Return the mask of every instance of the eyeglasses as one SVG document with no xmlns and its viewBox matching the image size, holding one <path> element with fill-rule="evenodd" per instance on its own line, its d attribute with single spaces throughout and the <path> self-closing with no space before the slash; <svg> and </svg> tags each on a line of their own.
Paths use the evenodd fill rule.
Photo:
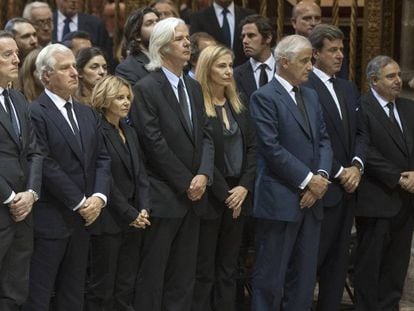
<svg viewBox="0 0 414 311">
<path fill-rule="evenodd" d="M 43 28 L 46 26 L 51 27 L 52 23 L 52 18 L 47 18 L 49 19 L 44 19 L 38 20 L 32 23 L 36 26 Z"/>
</svg>

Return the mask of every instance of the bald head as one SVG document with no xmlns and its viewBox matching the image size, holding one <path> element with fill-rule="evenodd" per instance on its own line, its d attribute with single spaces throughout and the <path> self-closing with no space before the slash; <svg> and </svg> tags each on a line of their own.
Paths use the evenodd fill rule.
<svg viewBox="0 0 414 311">
<path fill-rule="evenodd" d="M 316 25 L 321 24 L 321 10 L 319 6 L 312 0 L 302 0 L 293 7 L 292 12 L 291 22 L 296 34 L 302 35 L 308 37 L 310 33 Z"/>
</svg>

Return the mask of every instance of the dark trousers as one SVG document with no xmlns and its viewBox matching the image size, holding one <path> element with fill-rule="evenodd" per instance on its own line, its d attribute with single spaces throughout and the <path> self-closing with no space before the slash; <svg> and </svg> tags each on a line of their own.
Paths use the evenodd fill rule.
<svg viewBox="0 0 414 311">
<path fill-rule="evenodd" d="M 395 311 L 400 300 L 409 263 L 414 222 L 413 211 L 413 205 L 409 202 L 404 202 L 400 211 L 396 216 L 389 218 L 379 218 L 357 217 L 356 220 L 358 239 L 358 246 L 356 255 L 355 272 L 355 295 L 357 304 L 356 311 Z"/>
<path fill-rule="evenodd" d="M 355 196 L 344 195 L 344 198 L 337 205 L 324 208 L 324 218 L 321 225 L 321 231 L 318 261 L 318 273 L 319 292 L 317 308 L 318 311 L 335 311 L 340 310 L 340 305 L 342 298 L 349 262 L 349 245 L 351 237 L 351 232 L 353 221 L 353 215 L 355 200 Z"/>
<path fill-rule="evenodd" d="M 244 220 L 244 216 L 240 216 L 236 219 L 233 219 L 232 214 L 233 210 L 223 206 L 223 211 L 217 219 L 201 219 L 200 232 L 197 263 L 196 280 L 194 291 L 192 307 L 192 311 L 207 311 L 211 310 L 235 311 L 236 281 L 238 256 L 242 238 Z"/>
<path fill-rule="evenodd" d="M 139 266 L 142 235 L 142 230 L 130 230 L 116 234 L 105 234 L 91 236 L 91 240 L 89 258 L 89 267 L 88 288 L 85 302 L 87 311 L 134 311 L 132 304 L 136 278 Z"/>
<path fill-rule="evenodd" d="M 301 216 L 300 220 L 296 222 L 290 222 L 262 219 L 257 219 L 256 236 L 256 261 L 253 273 L 253 288 L 252 311 L 307 311 L 312 307 L 313 290 L 316 279 L 317 258 L 320 233 L 320 223 L 309 208 Z"/>
<path fill-rule="evenodd" d="M 186 311 L 190 310 L 195 280 L 196 263 L 200 221 L 200 218 L 190 209 L 183 218 L 161 218 L 155 217 L 151 218 L 151 226 L 145 230 L 142 252 L 141 261 L 137 279 L 134 303 L 136 310 L 155 311 Z"/>
<path fill-rule="evenodd" d="M 15 311 L 20 310 L 20 306 L 24 303 L 28 295 L 30 258 L 33 248 L 33 229 L 24 221 L 13 224 L 4 228 L 0 228 L 0 310 L 5 311 Z M 4 205 L 0 208 L 7 208 Z"/>
<path fill-rule="evenodd" d="M 83 310 L 84 292 L 89 243 L 89 233 L 82 227 L 75 229 L 69 237 L 62 239 L 57 239 L 35 238 L 34 247 L 34 251 L 31 259 L 29 297 L 23 308 L 24 311 L 66 311 Z M 50 308 L 51 296 L 55 289 L 54 305 Z"/>
</svg>

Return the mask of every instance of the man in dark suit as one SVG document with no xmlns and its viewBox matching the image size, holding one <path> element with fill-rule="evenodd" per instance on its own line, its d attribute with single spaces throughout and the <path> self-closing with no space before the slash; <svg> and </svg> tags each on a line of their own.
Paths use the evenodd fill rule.
<svg viewBox="0 0 414 311">
<path fill-rule="evenodd" d="M 366 126 L 370 139 L 370 143 L 365 164 L 365 171 L 359 187 L 356 214 L 356 220 L 358 239 L 358 244 L 355 267 L 355 294 L 357 302 L 356 311 L 373 311 L 382 310 L 391 311 L 398 310 L 398 305 L 401 295 L 409 263 L 414 222 L 413 208 L 414 178 L 414 105 L 413 101 L 405 99 L 399 97 L 402 85 L 400 66 L 388 56 L 377 56 L 369 62 L 366 71 L 371 90 L 361 98 L 363 121 Z"/>
<path fill-rule="evenodd" d="M 156 24 L 152 34 L 149 49 L 150 58 L 149 69 L 154 71 L 138 82 L 134 88 L 136 113 L 131 115 L 133 123 L 137 128 L 147 161 L 147 168 L 150 184 L 150 198 L 152 210 L 150 227 L 146 229 L 143 248 L 141 265 L 136 284 L 135 305 L 137 309 L 156 311 L 167 309 L 185 311 L 190 310 L 194 285 L 200 217 L 207 209 L 205 192 L 207 183 L 212 181 L 214 166 L 214 148 L 209 134 L 207 120 L 204 110 L 202 90 L 195 80 L 183 75 L 183 68 L 190 57 L 190 45 L 188 29 L 182 20 L 175 18 L 167 18 Z"/>
<path fill-rule="evenodd" d="M 0 148 L 0 201 L 2 205 L 0 211 L 0 309 L 7 311 L 17 311 L 27 298 L 30 258 L 33 247 L 33 236 L 31 211 L 33 203 L 37 200 L 40 192 L 42 165 L 42 157 L 38 150 L 35 137 L 28 113 L 27 101 L 22 94 L 12 89 L 7 88 L 9 82 L 17 80 L 18 76 L 18 66 L 19 62 L 17 45 L 11 33 L 0 31 Z"/>
<path fill-rule="evenodd" d="M 246 59 L 243 50 L 241 39 L 241 29 L 239 26 L 241 20 L 254 13 L 252 10 L 242 8 L 235 5 L 233 0 L 214 0 L 213 4 L 209 7 L 194 13 L 190 17 L 190 28 L 191 34 L 198 32 L 205 32 L 214 37 L 214 39 L 232 49 L 235 55 L 234 67 L 243 63 Z"/>
<path fill-rule="evenodd" d="M 255 267 L 253 273 L 253 288 L 252 311 L 268 311 L 281 310 L 288 311 L 309 310 L 312 304 L 313 290 L 316 277 L 316 271 L 320 229 L 323 209 L 320 199 L 324 196 L 329 184 L 328 178 L 332 163 L 332 150 L 330 144 L 318 98 L 314 90 L 298 86 L 307 80 L 311 69 L 312 46 L 304 36 L 292 35 L 281 40 L 275 50 L 275 55 L 277 71 L 274 79 L 253 94 L 250 103 L 251 114 L 256 125 L 258 143 L 256 181 L 253 214 L 257 219 L 256 236 L 256 247 L 257 253 Z"/>
<path fill-rule="evenodd" d="M 125 44 L 129 54 L 124 61 L 117 66 L 114 74 L 127 80 L 131 85 L 132 88 L 137 81 L 146 76 L 149 72 L 144 66 L 149 63 L 148 52 L 149 40 L 154 26 L 159 20 L 158 13 L 153 9 L 149 7 L 148 7 L 132 12 L 125 25 L 124 36 Z"/>
<path fill-rule="evenodd" d="M 101 48 L 106 54 L 110 68 L 115 69 L 112 49 L 113 45 L 112 41 L 108 34 L 104 24 L 102 20 L 95 16 L 78 12 L 78 0 L 73 0 L 69 1 L 65 0 L 56 0 L 56 6 L 57 10 L 53 12 L 53 23 L 52 42 L 62 42 L 66 34 L 75 31 L 80 30 L 88 32 L 91 37 L 92 44 Z"/>
<path fill-rule="evenodd" d="M 46 90 L 31 104 L 31 115 L 41 149 L 46 155 L 43 167 L 42 196 L 34 212 L 35 249 L 31 261 L 29 298 L 23 310 L 49 310 L 50 300 L 54 291 L 54 310 L 82 310 L 89 241 L 89 234 L 84 227 L 93 223 L 106 203 L 110 185 L 110 159 L 104 147 L 99 117 L 92 109 L 73 100 L 72 95 L 78 86 L 78 77 L 75 60 L 72 51 L 60 44 L 46 46 L 39 54 L 36 64 L 39 75 Z"/>
<path fill-rule="evenodd" d="M 235 68 L 234 72 L 234 76 L 239 90 L 249 99 L 252 93 L 262 86 L 266 84 L 273 78 L 275 70 L 275 62 L 271 49 L 276 41 L 274 28 L 269 19 L 260 15 L 251 15 L 243 19 L 240 25 L 242 29 L 241 34 L 244 53 L 250 59 L 243 64 Z"/>
<path fill-rule="evenodd" d="M 337 26 L 322 24 L 315 27 L 309 36 L 313 49 L 314 66 L 308 81 L 303 85 L 314 89 L 317 93 L 323 110 L 324 118 L 334 154 L 332 169 L 330 173 L 332 183 L 329 186 L 328 190 L 323 199 L 324 213 L 324 218 L 322 222 L 318 262 L 318 273 L 319 293 L 317 310 L 326 311 L 339 310 L 348 268 L 349 246 L 356 198 L 355 193 L 362 174 L 366 151 L 368 147 L 367 136 L 358 124 L 359 104 L 359 92 L 354 84 L 346 80 L 336 77 L 341 68 L 343 57 L 343 33 Z"/>
</svg>

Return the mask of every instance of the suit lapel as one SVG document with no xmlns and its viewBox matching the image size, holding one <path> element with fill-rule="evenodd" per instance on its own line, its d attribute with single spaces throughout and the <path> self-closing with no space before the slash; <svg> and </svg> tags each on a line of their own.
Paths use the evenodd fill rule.
<svg viewBox="0 0 414 311">
<path fill-rule="evenodd" d="M 61 133 L 64 139 L 65 139 L 72 150 L 79 159 L 83 166 L 84 160 L 84 155 L 82 152 L 73 132 L 68 123 L 56 106 L 48 96 L 44 93 L 40 96 L 39 101 L 45 109 L 45 113 L 55 125 L 56 127 Z M 76 114 L 79 126 L 82 122 L 82 116 L 81 112 Z M 80 129 L 82 137 L 82 126 Z"/>
<path fill-rule="evenodd" d="M 18 102 L 18 98 L 15 95 L 13 91 L 10 91 L 10 96 L 17 114 L 19 122 L 20 127 L 21 139 L 21 146 L 25 146 L 27 139 L 26 132 L 27 134 L 27 123 L 25 119 L 25 113 L 22 108 L 23 108 L 21 104 Z"/>
<path fill-rule="evenodd" d="M 339 113 L 337 106 L 331 94 L 324 83 L 312 72 L 311 72 L 309 76 L 309 81 L 314 87 L 318 94 L 322 98 L 320 102 L 332 121 L 332 123 L 339 137 L 341 137 L 341 142 L 346 152 L 350 151 L 349 150 L 349 146 L 346 146 L 346 139 L 345 135 L 346 135 L 344 128 L 342 125 L 342 120 Z M 348 113 L 349 116 L 349 110 Z"/>
<path fill-rule="evenodd" d="M 311 133 L 307 130 L 307 126 L 305 124 L 306 121 L 304 119 L 296 104 L 288 93 L 282 85 L 278 82 L 276 78 L 273 78 L 272 82 L 269 83 L 275 83 L 275 90 L 280 94 L 279 98 L 281 102 L 285 105 L 292 114 L 304 132 L 310 137 L 311 137 Z M 308 113 L 309 121 L 311 123 L 310 115 L 309 114 L 309 109 L 306 108 L 306 103 L 304 98 L 305 108 Z"/>
<path fill-rule="evenodd" d="M 404 154 L 407 154 L 407 151 L 405 143 L 403 140 L 403 136 L 399 133 L 397 127 L 393 126 L 388 116 L 370 90 L 369 95 L 370 103 L 368 106 L 373 114 L 386 130 L 386 131 L 391 137 L 399 148 Z"/>
<path fill-rule="evenodd" d="M 102 126 L 107 135 L 106 136 L 109 140 L 110 144 L 111 144 L 129 173 L 131 175 L 133 171 L 130 162 L 126 156 L 125 157 L 126 153 L 127 146 L 122 142 L 116 129 L 104 119 L 103 118 L 102 125 Z M 129 136 L 128 138 L 126 132 L 123 128 L 123 131 L 129 144 L 131 144 L 132 139 Z"/>
<path fill-rule="evenodd" d="M 211 6 L 207 9 L 206 10 L 206 15 L 208 22 L 209 20 L 208 25 L 210 25 L 212 28 L 211 33 L 212 33 L 216 34 L 217 38 L 216 38 L 218 42 L 223 42 L 225 41 L 223 36 L 222 29 L 221 29 L 215 13 L 214 8 L 215 7 Z"/>
<path fill-rule="evenodd" d="M 12 139 L 16 144 L 16 145 L 20 147 L 20 143 L 17 136 L 16 135 L 12 126 L 9 115 L 8 114 L 1 104 L 0 105 L 1 109 L 0 114 L 0 123 L 6 130 L 9 134 Z"/>
<path fill-rule="evenodd" d="M 410 113 L 405 113 L 404 108 L 404 106 L 400 105 L 400 101 L 398 98 L 396 101 L 396 106 L 398 111 L 402 126 L 406 145 L 408 153 L 410 154 L 412 152 L 413 148 L 413 133 L 411 125 L 412 121 L 406 118 L 412 114 Z"/>
<path fill-rule="evenodd" d="M 247 94 L 252 94 L 257 88 L 257 87 L 252 66 L 251 65 L 249 60 L 244 66 L 243 70 L 241 70 L 242 79 L 241 80 L 243 87 L 246 91 Z"/>
</svg>

